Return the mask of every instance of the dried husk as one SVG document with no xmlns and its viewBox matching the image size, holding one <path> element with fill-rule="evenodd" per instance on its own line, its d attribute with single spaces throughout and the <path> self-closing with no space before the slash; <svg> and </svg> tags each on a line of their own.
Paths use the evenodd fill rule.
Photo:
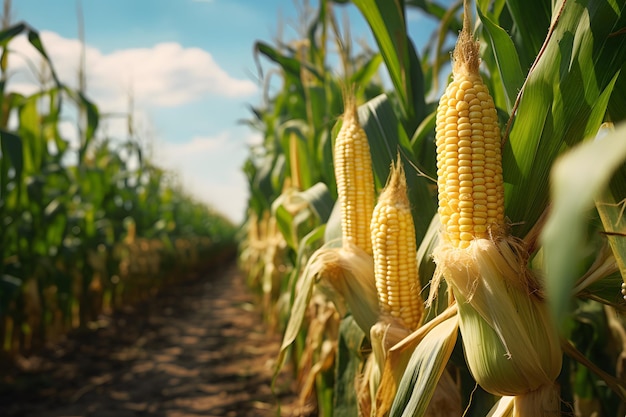
<svg viewBox="0 0 626 417">
<path fill-rule="evenodd" d="M 350 311 L 359 327 L 368 335 L 372 326 L 377 322 L 380 314 L 376 289 L 372 256 L 355 245 L 345 243 L 342 247 L 318 249 L 308 266 L 309 272 L 317 275 L 318 285 L 330 298 L 335 304 L 340 314 L 345 315 L 346 310 Z"/>
</svg>

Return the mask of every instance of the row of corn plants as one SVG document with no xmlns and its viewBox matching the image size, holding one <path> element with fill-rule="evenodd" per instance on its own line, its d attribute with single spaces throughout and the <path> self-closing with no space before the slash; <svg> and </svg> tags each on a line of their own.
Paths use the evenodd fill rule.
<svg viewBox="0 0 626 417">
<path fill-rule="evenodd" d="M 129 136 L 125 140 L 98 135 L 98 126 L 104 117 L 81 89 L 72 89 L 59 80 L 37 31 L 22 22 L 5 28 L 0 34 L 2 50 L 0 92 L 0 220 L 0 345 L 5 356 L 29 353 L 75 328 L 84 328 L 96 323 L 101 314 L 154 296 L 161 287 L 181 280 L 201 268 L 206 268 L 233 250 L 235 227 L 227 220 L 185 194 L 176 182 L 175 177 L 152 163 L 129 126 Z M 43 77 L 39 91 L 29 96 L 10 91 L 11 57 L 20 52 L 11 49 L 11 40 L 24 35 L 40 53 L 42 64 L 31 62 L 33 68 L 43 68 L 49 76 Z M 62 133 L 59 126 L 72 111 L 78 115 L 79 142 L 74 146 Z"/>
<path fill-rule="evenodd" d="M 626 259 L 624 207 L 626 203 L 626 74 L 626 5 L 617 0 L 460 1 L 443 5 L 436 1 L 320 0 L 315 10 L 303 9 L 302 30 L 294 41 L 256 42 L 255 56 L 270 61 L 274 68 L 262 76 L 268 91 L 248 123 L 265 137 L 262 145 L 252 148 L 244 169 L 250 182 L 249 210 L 239 258 L 252 286 L 263 298 L 267 321 L 284 335 L 276 370 L 292 361 L 303 413 L 331 416 L 623 416 L 626 411 Z M 349 22 L 339 25 L 334 14 L 350 2 L 369 24 L 376 45 L 356 48 L 349 35 Z M 407 31 L 408 10 L 439 23 L 428 41 L 417 49 Z M 277 92 L 271 91 L 277 76 L 282 84 Z"/>
</svg>

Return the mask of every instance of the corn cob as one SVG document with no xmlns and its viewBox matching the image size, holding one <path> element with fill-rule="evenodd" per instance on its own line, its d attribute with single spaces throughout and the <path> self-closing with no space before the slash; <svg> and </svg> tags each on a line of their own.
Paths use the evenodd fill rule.
<svg viewBox="0 0 626 417">
<path fill-rule="evenodd" d="M 375 202 L 375 194 L 370 149 L 367 137 L 359 122 L 355 99 L 346 93 L 345 108 L 342 126 L 337 136 L 334 148 L 334 164 L 338 195 L 342 210 L 341 222 L 343 242 L 353 244 L 371 255 L 372 251 L 369 230 L 372 213 Z"/>
<path fill-rule="evenodd" d="M 558 336 L 541 297 L 541 288 L 527 267 L 528 254 L 522 243 L 507 234 L 504 225 L 504 204 L 500 136 L 494 104 L 479 74 L 479 46 L 470 33 L 469 11 L 466 0 L 464 26 L 454 51 L 453 80 L 438 104 L 436 129 L 439 211 L 443 238 L 433 254 L 437 267 L 436 278 L 443 276 L 451 288 L 459 307 L 459 322 L 467 363 L 476 381 L 486 390 L 496 395 L 515 396 L 513 416 L 548 416 L 559 415 L 560 402 L 555 380 L 561 370 L 562 356 Z"/>
<path fill-rule="evenodd" d="M 371 236 L 373 252 L 376 284 L 381 312 L 387 313 L 396 319 L 400 320 L 407 329 L 414 330 L 420 326 L 424 310 L 423 304 L 420 294 L 420 288 L 417 269 L 416 248 L 416 243 L 413 220 L 407 195 L 406 181 L 403 167 L 399 157 L 397 165 L 392 165 L 389 182 L 379 197 L 372 216 L 371 229 Z"/>
<path fill-rule="evenodd" d="M 443 237 L 448 240 L 456 247 L 468 248 L 470 240 L 500 233 L 504 224 L 504 199 L 501 156 L 500 133 L 495 105 L 478 71 L 479 64 L 478 47 L 468 31 L 461 31 L 454 57 L 454 78 L 440 99 L 436 120 L 436 134 L 439 206 L 438 210 L 443 228 Z"/>
<path fill-rule="evenodd" d="M 315 275 L 321 289 L 325 290 L 342 315 L 348 308 L 359 325 L 367 335 L 380 316 L 374 277 L 371 240 L 369 230 L 374 204 L 375 191 L 370 150 L 367 136 L 359 123 L 356 102 L 351 90 L 346 88 L 344 92 L 345 109 L 342 126 L 339 131 L 334 145 L 334 164 L 341 215 L 342 242 L 339 248 L 332 241 L 328 242 L 311 257 L 305 270 L 305 275 Z"/>
</svg>

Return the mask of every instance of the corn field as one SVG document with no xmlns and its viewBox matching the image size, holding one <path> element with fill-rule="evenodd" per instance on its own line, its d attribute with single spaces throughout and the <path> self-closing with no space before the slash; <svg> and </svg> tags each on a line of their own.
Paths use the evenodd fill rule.
<svg viewBox="0 0 626 417">
<path fill-rule="evenodd" d="M 128 115 L 129 134 L 127 138 L 114 138 L 100 132 L 99 125 L 105 117 L 81 88 L 73 89 L 58 78 L 37 31 L 23 22 L 3 28 L 0 35 L 2 49 L 0 87 L 0 220 L 0 345 L 3 359 L 34 352 L 73 329 L 86 329 L 96 325 L 100 315 L 153 297 L 160 289 L 189 277 L 196 271 L 201 271 L 233 253 L 236 229 L 228 220 L 185 194 L 172 174 L 160 168 L 150 160 L 139 138 L 133 134 L 132 115 Z M 42 73 L 49 74 L 41 83 L 39 91 L 29 96 L 12 92 L 9 65 L 15 51 L 11 49 L 12 41 L 23 34 L 40 53 Z M 66 107 L 73 110 L 77 116 L 79 144 L 71 143 L 61 132 Z"/>
<path fill-rule="evenodd" d="M 321 1 L 303 6 L 301 31 L 295 39 L 256 42 L 254 51 L 266 89 L 263 102 L 253 107 L 248 125 L 263 135 L 262 145 L 252 148 L 244 169 L 251 193 L 239 251 L 239 264 L 263 302 L 265 321 L 284 336 L 276 371 L 290 362 L 297 382 L 301 414 L 329 416 L 624 416 L 626 412 L 626 169 L 626 27 L 626 3 L 616 0 L 485 0 L 448 2 L 409 0 Z M 367 23 L 376 45 L 364 45 L 352 39 L 349 20 L 339 18 L 346 7 L 356 7 Z M 409 34 L 409 13 L 437 22 L 436 29 L 419 45 Z"/>
</svg>

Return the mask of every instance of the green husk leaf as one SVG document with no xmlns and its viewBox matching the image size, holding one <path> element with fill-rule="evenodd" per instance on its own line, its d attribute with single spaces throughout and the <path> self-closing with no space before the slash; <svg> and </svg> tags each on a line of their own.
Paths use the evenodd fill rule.
<svg viewBox="0 0 626 417">
<path fill-rule="evenodd" d="M 426 412 L 439 380 L 444 371 L 457 339 L 458 327 L 458 315 L 447 319 L 434 328 L 419 342 L 408 363 L 398 387 L 397 393 L 390 412 L 391 417 L 423 416 Z"/>
</svg>

